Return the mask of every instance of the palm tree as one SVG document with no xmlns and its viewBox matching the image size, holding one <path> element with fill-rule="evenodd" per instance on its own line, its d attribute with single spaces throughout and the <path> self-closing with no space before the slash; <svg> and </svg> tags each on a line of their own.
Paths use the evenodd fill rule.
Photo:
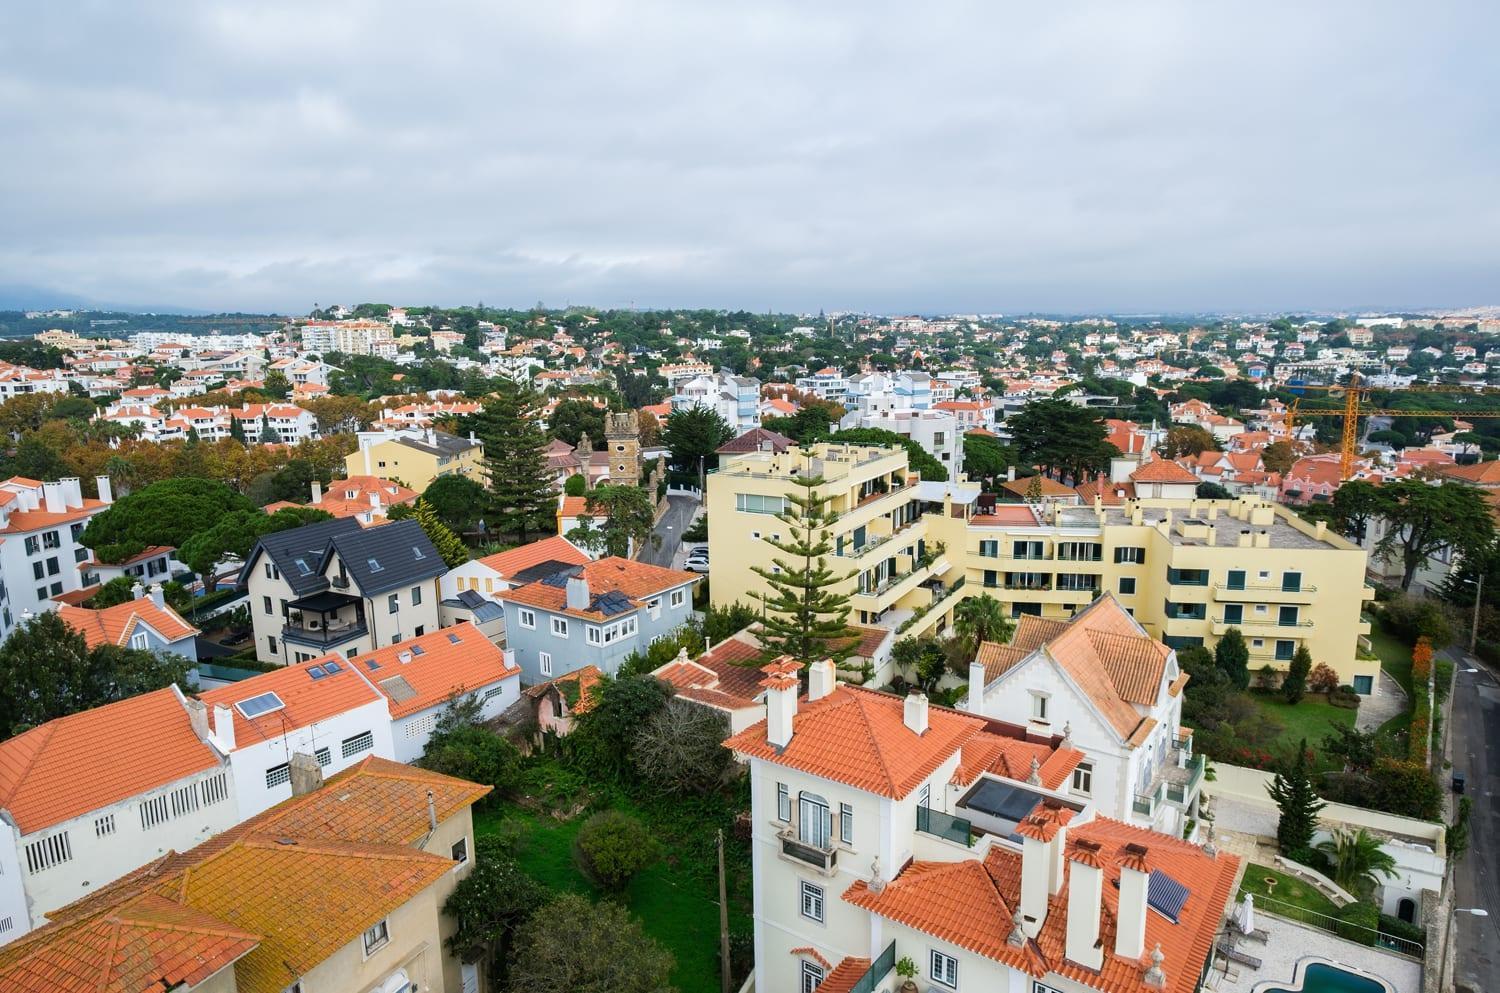
<svg viewBox="0 0 1500 993">
<path fill-rule="evenodd" d="M 1397 876 L 1395 859 L 1383 849 L 1380 839 L 1361 828 L 1357 832 L 1341 829 L 1335 832 L 1332 838 L 1318 843 L 1316 848 L 1327 856 L 1333 868 L 1333 878 L 1340 886 L 1362 895 L 1369 895 L 1382 878 L 1391 878 Z"/>
<path fill-rule="evenodd" d="M 978 644 L 985 641 L 998 642 L 1007 642 L 1015 628 L 1006 616 L 1002 604 L 987 593 L 961 600 L 954 610 L 954 631 L 956 636 L 969 644 L 972 650 L 977 650 Z"/>
</svg>

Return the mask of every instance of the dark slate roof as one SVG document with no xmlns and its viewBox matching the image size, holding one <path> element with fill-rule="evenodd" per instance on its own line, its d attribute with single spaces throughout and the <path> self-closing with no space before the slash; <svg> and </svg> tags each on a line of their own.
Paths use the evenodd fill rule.
<svg viewBox="0 0 1500 993">
<path fill-rule="evenodd" d="M 395 439 L 401 444 L 432 454 L 443 456 L 457 455 L 476 447 L 481 443 L 436 430 L 433 434 L 434 443 L 428 444 L 426 435 L 416 438 L 405 436 Z"/>
<path fill-rule="evenodd" d="M 504 612 L 500 605 L 486 598 L 475 590 L 463 590 L 458 593 L 456 597 L 444 599 L 444 605 L 456 608 L 469 610 L 476 624 L 486 623 L 503 618 Z"/>
<path fill-rule="evenodd" d="M 544 579 L 572 569 L 571 575 L 577 575 L 581 567 L 571 565 L 556 559 L 549 559 L 519 571 L 509 578 L 509 581 L 519 586 Z"/>
<path fill-rule="evenodd" d="M 354 589 L 364 596 L 369 597 L 418 582 L 444 575 L 448 569 L 416 519 L 407 518 L 396 522 L 334 535 L 324 556 L 337 553 Z"/>
<path fill-rule="evenodd" d="M 317 522 L 263 536 L 252 550 L 239 577 L 239 585 L 246 584 L 262 553 L 267 554 L 296 594 L 303 597 L 327 588 L 327 582 L 320 574 L 320 560 L 333 535 L 362 530 L 359 523 L 353 516 Z M 295 561 L 301 558 L 309 570 L 302 569 Z"/>
<path fill-rule="evenodd" d="M 719 454 L 732 454 L 759 451 L 763 443 L 767 445 L 770 451 L 781 453 L 786 451 L 795 444 L 792 439 L 764 427 L 756 427 L 727 442 L 715 451 Z"/>
</svg>

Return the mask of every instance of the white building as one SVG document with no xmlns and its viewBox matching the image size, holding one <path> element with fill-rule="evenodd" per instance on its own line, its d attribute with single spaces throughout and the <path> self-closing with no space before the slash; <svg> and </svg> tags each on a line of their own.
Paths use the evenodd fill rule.
<svg viewBox="0 0 1500 993">
<path fill-rule="evenodd" d="M 840 423 L 843 428 L 873 428 L 889 431 L 913 440 L 945 466 L 951 478 L 962 466 L 962 430 L 956 417 L 951 413 L 940 410 L 923 410 L 899 409 L 879 414 L 849 414 Z"/>
<path fill-rule="evenodd" d="M 669 400 L 673 411 L 695 408 L 703 408 L 713 410 L 726 421 L 737 436 L 760 425 L 760 385 L 758 380 L 722 372 L 717 374 L 701 375 L 684 382 Z"/>
<path fill-rule="evenodd" d="M 99 477 L 97 482 L 102 499 L 83 498 L 79 480 L 74 477 L 43 483 L 14 476 L 0 484 L 0 639 L 8 635 L 22 615 L 54 609 L 55 597 L 94 585 L 98 578 L 81 566 L 93 557 L 78 540 L 90 519 L 110 505 L 112 498 L 108 477 Z"/>
</svg>

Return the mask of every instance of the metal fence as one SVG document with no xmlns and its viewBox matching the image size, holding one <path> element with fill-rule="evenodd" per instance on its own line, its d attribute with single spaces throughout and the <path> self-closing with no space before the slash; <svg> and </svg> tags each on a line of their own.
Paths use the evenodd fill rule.
<svg viewBox="0 0 1500 993">
<path fill-rule="evenodd" d="M 1363 945 L 1377 947 L 1422 961 L 1425 951 L 1423 943 L 1396 936 L 1349 921 L 1342 920 L 1258 894 L 1254 894 L 1255 909 L 1317 928 L 1340 937 Z"/>
</svg>

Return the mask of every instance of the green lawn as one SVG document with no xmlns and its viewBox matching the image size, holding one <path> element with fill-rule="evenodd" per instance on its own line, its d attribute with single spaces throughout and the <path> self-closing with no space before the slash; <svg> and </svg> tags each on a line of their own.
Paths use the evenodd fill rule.
<svg viewBox="0 0 1500 993">
<path fill-rule="evenodd" d="M 1271 747 L 1273 752 L 1294 752 L 1301 740 L 1306 739 L 1308 746 L 1316 755 L 1315 768 L 1322 770 L 1333 766 L 1324 762 L 1321 753 L 1321 743 L 1333 725 L 1354 726 L 1356 710 L 1331 706 L 1319 695 L 1307 695 L 1299 704 L 1289 705 L 1279 696 L 1256 693 L 1250 696 L 1263 714 L 1275 720 L 1283 729 Z"/>
<path fill-rule="evenodd" d="M 1411 678 L 1412 664 L 1411 648 L 1399 638 L 1385 630 L 1377 619 L 1371 623 L 1371 632 L 1370 637 L 1375 654 L 1380 658 L 1382 669 L 1397 680 L 1410 697 L 1412 690 Z"/>
<path fill-rule="evenodd" d="M 1332 917 L 1337 915 L 1339 907 L 1309 883 L 1262 865 L 1252 863 L 1247 866 L 1241 885 L 1241 894 L 1252 893 L 1258 900 L 1263 897 Z M 1265 909 L 1275 912 L 1275 905 L 1267 905 Z M 1267 883 L 1268 878 L 1275 880 L 1274 886 Z"/>
<path fill-rule="evenodd" d="M 645 932 L 671 951 L 677 960 L 672 980 L 678 990 L 717 990 L 720 984 L 718 960 L 719 921 L 713 849 L 705 850 L 701 831 L 675 837 L 659 829 L 655 833 L 661 841 L 663 859 L 634 879 L 620 899 L 641 921 Z M 516 858 L 526 872 L 554 891 L 574 891 L 597 898 L 603 895 L 576 868 L 571 851 L 574 839 L 590 811 L 565 819 L 507 803 L 475 815 L 475 831 L 481 835 L 517 830 Z M 736 857 L 746 844 L 726 835 L 727 870 L 729 875 L 731 934 L 749 933 L 751 904 L 748 857 Z M 619 796 L 607 805 L 641 818 L 654 828 L 652 811 L 644 810 Z M 694 811 L 683 809 L 682 820 L 693 819 Z"/>
</svg>

